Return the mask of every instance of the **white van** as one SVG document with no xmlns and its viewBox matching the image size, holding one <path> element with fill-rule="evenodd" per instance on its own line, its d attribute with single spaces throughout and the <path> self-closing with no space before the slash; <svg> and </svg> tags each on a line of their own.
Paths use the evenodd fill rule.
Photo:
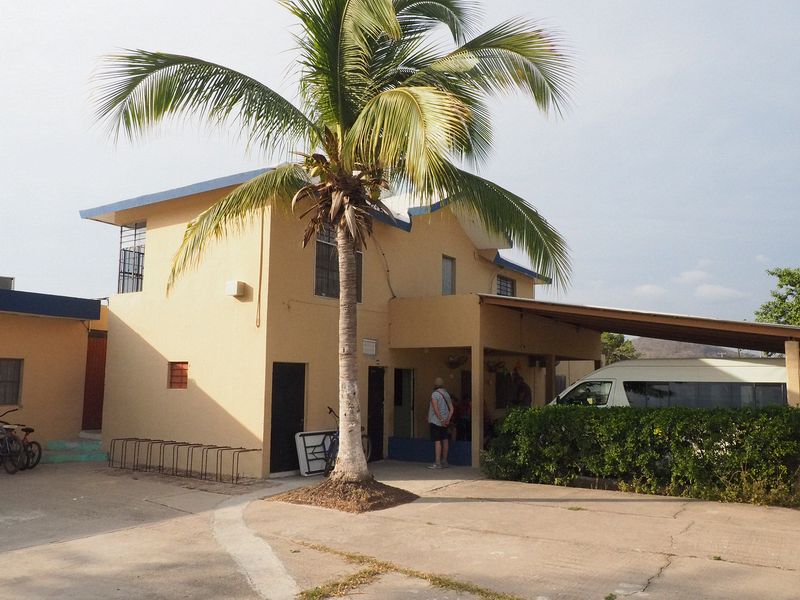
<svg viewBox="0 0 800 600">
<path fill-rule="evenodd" d="M 679 406 L 705 408 L 725 407 L 729 408 L 758 407 L 787 404 L 785 363 L 783 359 L 640 359 L 618 362 L 596 370 L 563 391 L 550 403 L 562 405 L 656 407 Z"/>
</svg>

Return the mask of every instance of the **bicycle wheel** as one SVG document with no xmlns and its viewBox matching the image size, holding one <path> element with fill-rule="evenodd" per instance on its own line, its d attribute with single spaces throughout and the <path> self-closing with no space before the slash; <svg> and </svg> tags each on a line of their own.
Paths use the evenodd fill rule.
<svg viewBox="0 0 800 600">
<path fill-rule="evenodd" d="M 367 462 L 369 462 L 371 455 L 371 442 L 369 436 L 365 434 L 362 434 L 361 438 L 364 455 Z"/>
<path fill-rule="evenodd" d="M 26 470 L 28 463 L 28 457 L 25 451 L 21 439 L 15 438 L 10 442 L 11 452 L 18 470 Z"/>
<path fill-rule="evenodd" d="M 336 460 L 338 453 L 338 439 L 333 439 L 326 454 L 326 458 L 325 465 L 323 473 L 325 477 L 328 477 L 333 470 L 335 466 Z"/>
<path fill-rule="evenodd" d="M 27 468 L 31 469 L 37 466 L 41 460 L 42 454 L 42 450 L 41 445 L 35 441 L 31 441 L 26 444 L 27 464 Z"/>
<path fill-rule="evenodd" d="M 18 470 L 18 460 L 21 447 L 16 439 L 17 438 L 6 438 L 2 443 L 5 452 L 2 456 L 2 463 L 4 468 L 8 474 L 15 474 Z"/>
</svg>

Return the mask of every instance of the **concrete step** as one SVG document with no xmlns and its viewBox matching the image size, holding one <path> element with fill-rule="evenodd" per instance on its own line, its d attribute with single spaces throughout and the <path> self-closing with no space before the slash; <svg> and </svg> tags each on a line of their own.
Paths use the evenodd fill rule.
<svg viewBox="0 0 800 600">
<path fill-rule="evenodd" d="M 71 440 L 51 440 L 46 443 L 45 450 L 52 451 L 79 451 L 90 452 L 99 451 L 101 448 L 101 443 L 99 440 L 83 439 L 75 439 Z"/>
<path fill-rule="evenodd" d="M 47 464 L 75 462 L 106 462 L 108 457 L 106 453 L 102 452 L 78 452 L 74 453 L 66 452 L 44 452 L 42 458 L 41 462 Z"/>
<path fill-rule="evenodd" d="M 101 450 L 101 444 L 100 440 L 90 439 L 76 439 L 72 440 L 50 440 L 45 445 L 41 463 L 94 462 L 102 462 L 107 461 L 107 454 Z"/>
<path fill-rule="evenodd" d="M 81 439 L 93 440 L 100 441 L 102 438 L 102 434 L 101 430 L 83 430 L 79 432 L 78 437 Z"/>
</svg>

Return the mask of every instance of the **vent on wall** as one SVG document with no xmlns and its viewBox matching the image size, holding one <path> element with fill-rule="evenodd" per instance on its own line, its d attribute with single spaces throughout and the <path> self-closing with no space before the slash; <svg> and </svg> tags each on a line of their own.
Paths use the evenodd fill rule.
<svg viewBox="0 0 800 600">
<path fill-rule="evenodd" d="M 14 290 L 14 281 L 15 281 L 14 277 L 8 277 L 0 276 L 0 289 L 5 290 Z"/>
</svg>

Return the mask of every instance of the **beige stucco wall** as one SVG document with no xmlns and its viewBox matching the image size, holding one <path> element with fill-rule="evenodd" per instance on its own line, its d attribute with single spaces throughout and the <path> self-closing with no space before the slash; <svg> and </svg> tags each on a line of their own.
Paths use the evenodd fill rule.
<svg viewBox="0 0 800 600">
<path fill-rule="evenodd" d="M 261 448 L 263 431 L 264 369 L 267 327 L 256 325 L 259 248 L 259 223 L 253 223 L 229 239 L 212 245 L 204 256 L 200 267 L 185 274 L 167 297 L 166 285 L 171 259 L 179 245 L 186 223 L 222 194 L 223 190 L 148 208 L 143 291 L 113 296 L 110 300 L 109 334 L 103 428 L 103 438 L 107 446 L 112 438 L 129 436 Z M 167 389 L 168 361 L 189 361 L 188 389 Z M 261 474 L 260 453 L 251 453 L 243 457 L 242 470 L 251 475 Z M 231 280 L 243 281 L 249 285 L 245 297 L 236 298 L 225 295 L 225 283 Z M 131 214 L 131 222 L 143 218 L 142 214 Z"/>
<path fill-rule="evenodd" d="M 84 322 L 70 319 L 0 314 L 0 357 L 23 359 L 20 410 L 2 418 L 7 421 L 24 423 L 36 429 L 33 438 L 43 444 L 51 439 L 71 439 L 77 437 L 81 427 L 88 332 Z M 12 407 L 0 405 L 0 413 Z"/>
</svg>

